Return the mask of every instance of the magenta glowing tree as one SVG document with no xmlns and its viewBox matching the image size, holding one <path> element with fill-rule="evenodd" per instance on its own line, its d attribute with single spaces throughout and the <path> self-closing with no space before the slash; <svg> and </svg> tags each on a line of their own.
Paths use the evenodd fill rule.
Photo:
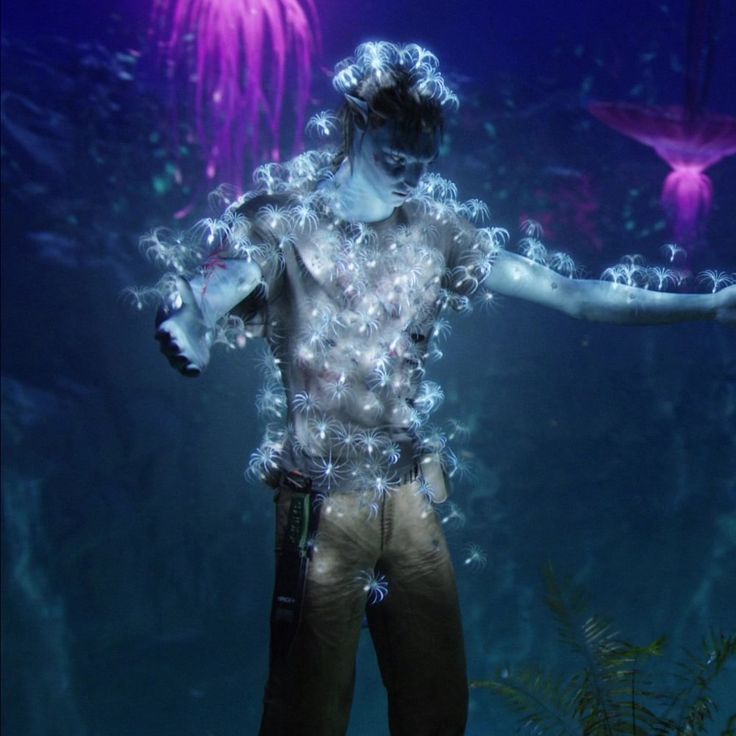
<svg viewBox="0 0 736 736">
<path fill-rule="evenodd" d="M 589 106 L 589 111 L 608 126 L 652 148 L 673 169 L 665 180 L 662 193 L 662 203 L 670 219 L 674 236 L 679 244 L 691 249 L 695 246 L 713 200 L 713 185 L 705 170 L 723 158 L 736 153 L 736 119 L 728 116 L 706 113 L 703 108 L 708 89 L 713 60 L 713 32 L 714 16 L 711 0 L 691 0 L 689 8 L 685 101 L 683 106 L 650 107 L 624 103 L 594 103 Z"/>
<path fill-rule="evenodd" d="M 282 140 L 281 128 L 287 102 L 293 110 L 288 122 L 294 126 L 293 148 L 299 149 L 309 95 L 313 58 L 319 46 L 318 20 L 313 0 L 154 0 L 152 29 L 167 76 L 172 86 L 173 127 L 178 127 L 180 110 L 185 109 L 205 157 L 207 179 L 243 187 L 246 177 L 246 168 L 264 160 L 279 160 Z"/>
</svg>

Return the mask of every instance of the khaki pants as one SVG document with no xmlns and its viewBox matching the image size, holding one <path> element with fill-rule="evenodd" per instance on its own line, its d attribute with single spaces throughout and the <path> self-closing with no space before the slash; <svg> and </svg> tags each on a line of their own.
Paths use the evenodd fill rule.
<svg viewBox="0 0 736 736">
<path fill-rule="evenodd" d="M 272 666 L 266 688 L 260 736 L 344 736 L 347 730 L 355 677 L 355 656 L 365 612 L 388 697 L 390 735 L 395 736 L 461 736 L 465 729 L 468 695 L 462 630 L 453 572 L 441 524 L 425 499 L 418 496 L 418 481 L 407 482 L 387 496 L 376 513 L 370 515 L 358 493 L 334 493 L 323 503 L 315 547 L 308 569 L 301 621 L 284 667 Z M 385 599 L 366 608 L 367 593 L 360 574 L 375 570 L 388 579 L 388 592 Z M 277 553 L 281 544 L 292 491 L 282 488 L 277 495 Z M 386 733 L 381 716 L 377 716 L 375 734 Z"/>
</svg>

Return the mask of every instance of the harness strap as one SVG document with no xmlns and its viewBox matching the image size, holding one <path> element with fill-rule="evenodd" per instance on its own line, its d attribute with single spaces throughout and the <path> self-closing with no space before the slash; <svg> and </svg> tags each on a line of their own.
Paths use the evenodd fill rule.
<svg viewBox="0 0 736 736">
<path fill-rule="evenodd" d="M 311 489 L 311 480 L 305 476 L 292 473 L 283 473 L 279 485 L 292 491 L 281 550 L 277 563 L 271 615 L 271 649 L 272 665 L 283 661 L 288 655 L 296 635 L 301 616 L 307 573 L 312 554 L 312 541 L 317 531 L 319 516 L 319 506 Z"/>
</svg>

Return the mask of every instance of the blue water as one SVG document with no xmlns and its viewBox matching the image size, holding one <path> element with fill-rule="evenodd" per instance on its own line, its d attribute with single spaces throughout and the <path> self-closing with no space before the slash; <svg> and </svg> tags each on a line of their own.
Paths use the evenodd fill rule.
<svg viewBox="0 0 736 736">
<path fill-rule="evenodd" d="M 250 452 L 258 443 L 256 349 L 217 352 L 208 372 L 194 382 L 176 376 L 157 351 L 150 311 L 138 312 L 121 296 L 124 287 L 155 282 L 158 273 L 138 254 L 138 236 L 156 225 L 176 226 L 172 213 L 191 206 L 185 225 L 207 214 L 207 189 L 196 144 L 176 158 L 167 147 L 168 108 L 147 37 L 146 2 L 3 4 L 2 233 L 2 727 L 11 736 L 206 736 L 256 733 L 267 663 L 267 634 L 273 567 L 270 493 L 242 477 Z M 534 662 L 564 668 L 567 658 L 544 600 L 541 570 L 548 561 L 587 588 L 592 609 L 613 620 L 625 638 L 642 644 L 666 633 L 671 662 L 686 648 L 696 651 L 710 630 L 736 633 L 736 332 L 708 323 L 638 328 L 584 323 L 508 298 L 495 311 L 458 317 L 434 376 L 445 388 L 444 417 L 463 417 L 473 429 L 465 449 L 476 473 L 455 487 L 455 500 L 467 513 L 466 527 L 448 532 L 457 563 L 471 679 Z M 598 2 L 563 10 L 554 2 L 366 2 L 352 7 L 336 0 L 317 0 L 323 42 L 314 66 L 311 113 L 335 104 L 327 72 L 364 39 L 416 40 L 435 51 L 462 104 L 449 123 L 438 171 L 457 182 L 461 198 L 479 197 L 489 204 L 493 222 L 517 234 L 521 218 L 543 219 L 550 248 L 566 250 L 593 277 L 631 252 L 658 264 L 669 233 L 658 199 L 667 167 L 650 150 L 602 126 L 583 109 L 592 98 L 676 105 L 682 101 L 686 16 L 684 3 Z M 690 257 L 690 269 L 735 272 L 736 158 L 710 169 L 716 199 L 701 243 Z M 383 691 L 367 633 L 361 644 L 350 736 L 387 734 Z M 723 2 L 707 108 L 736 115 L 736 17 L 731 3 Z M 497 698 L 473 689 L 468 736 L 512 733 L 515 721 Z M 720 710 L 707 733 L 717 734 L 736 707 L 736 663 L 731 661 L 713 689 Z M 471 571 L 461 564 L 467 543 L 480 543 L 489 558 L 485 568 Z M 175 160 L 184 176 L 181 185 L 170 174 Z"/>
</svg>

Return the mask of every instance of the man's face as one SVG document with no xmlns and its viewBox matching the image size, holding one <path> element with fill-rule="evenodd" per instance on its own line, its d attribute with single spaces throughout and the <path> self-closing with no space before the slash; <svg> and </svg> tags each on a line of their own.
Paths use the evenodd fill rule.
<svg viewBox="0 0 736 736">
<path fill-rule="evenodd" d="M 437 156 L 438 141 L 436 131 L 422 131 L 418 137 L 409 141 L 399 135 L 395 127 L 389 123 L 380 128 L 356 132 L 352 161 L 354 175 L 361 177 L 364 183 L 379 200 L 394 208 L 400 206 L 414 190 L 427 167 Z"/>
</svg>

